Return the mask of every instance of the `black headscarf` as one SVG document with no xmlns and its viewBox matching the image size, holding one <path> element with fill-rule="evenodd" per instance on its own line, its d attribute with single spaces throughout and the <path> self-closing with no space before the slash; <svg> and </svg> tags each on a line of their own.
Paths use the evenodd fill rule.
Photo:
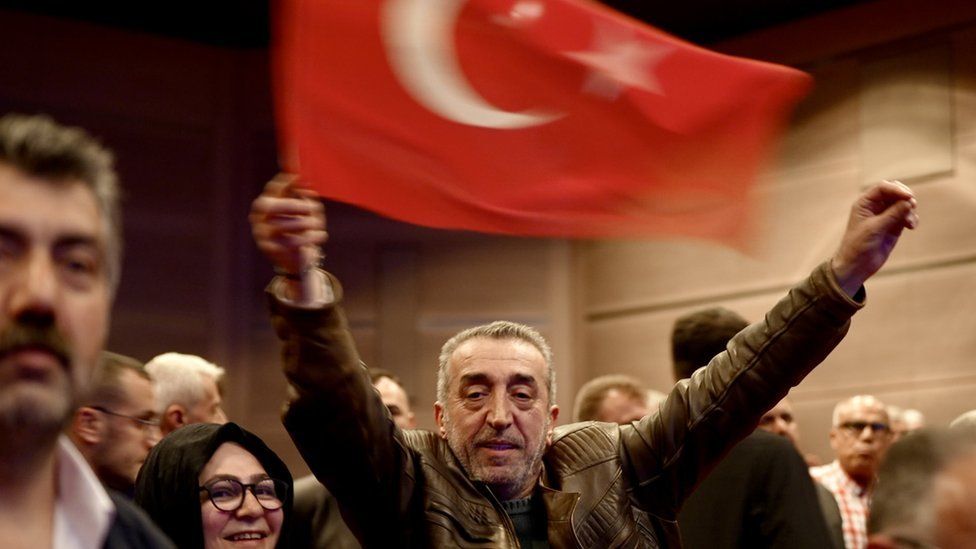
<svg viewBox="0 0 976 549">
<path fill-rule="evenodd" d="M 291 516 L 293 484 L 292 477 L 286 466 L 261 439 L 234 423 L 221 424 L 193 424 L 180 428 L 166 436 L 154 447 L 140 471 L 136 483 L 135 501 L 181 549 L 204 548 L 199 485 L 199 474 L 215 452 L 223 443 L 230 442 L 240 445 L 255 457 L 270 477 L 287 482 L 288 489 L 283 508 L 283 519 L 277 547 L 288 547 L 285 538 Z"/>
</svg>

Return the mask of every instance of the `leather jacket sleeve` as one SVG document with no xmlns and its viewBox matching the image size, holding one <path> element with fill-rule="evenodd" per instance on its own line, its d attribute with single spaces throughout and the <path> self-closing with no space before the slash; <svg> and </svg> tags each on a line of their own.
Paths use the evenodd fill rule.
<svg viewBox="0 0 976 549">
<path fill-rule="evenodd" d="M 283 362 L 286 377 L 290 384 L 290 397 L 283 413 L 283 423 L 312 472 L 341 502 L 342 514 L 351 530 L 366 546 L 385 546 L 384 533 L 409 531 L 408 504 L 413 491 L 412 456 L 403 445 L 400 433 L 371 383 L 365 366 L 360 359 L 339 303 L 342 291 L 337 281 L 330 277 L 336 294 L 335 303 L 324 308 L 306 309 L 289 306 L 269 294 L 274 329 L 283 343 Z"/>
<path fill-rule="evenodd" d="M 852 299 L 838 286 L 828 263 L 823 263 L 805 280 L 796 286 L 768 312 L 763 320 L 747 327 L 730 341 L 725 352 L 714 357 L 706 368 L 699 369 L 691 378 L 679 381 L 658 412 L 621 429 L 621 457 L 634 489 L 633 496 L 644 510 L 666 520 L 674 520 L 676 511 L 699 483 L 735 444 L 755 429 L 761 416 L 781 399 L 827 356 L 846 334 L 851 317 L 863 304 Z"/>
</svg>

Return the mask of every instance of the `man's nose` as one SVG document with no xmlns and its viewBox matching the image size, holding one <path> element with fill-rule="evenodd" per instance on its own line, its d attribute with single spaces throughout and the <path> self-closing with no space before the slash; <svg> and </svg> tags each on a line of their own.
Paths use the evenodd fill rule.
<svg viewBox="0 0 976 549">
<path fill-rule="evenodd" d="M 505 394 L 493 394 L 489 403 L 488 417 L 487 421 L 490 426 L 499 431 L 503 430 L 509 426 L 512 422 L 511 404 Z"/>
<path fill-rule="evenodd" d="M 57 274 L 53 260 L 47 253 L 33 252 L 23 258 L 23 262 L 12 276 L 13 276 L 8 314 L 12 317 L 28 316 L 37 317 L 52 315 L 58 291 Z"/>
</svg>

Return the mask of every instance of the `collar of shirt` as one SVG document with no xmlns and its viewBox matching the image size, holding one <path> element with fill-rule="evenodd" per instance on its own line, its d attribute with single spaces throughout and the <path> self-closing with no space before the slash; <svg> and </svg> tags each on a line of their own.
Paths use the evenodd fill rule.
<svg viewBox="0 0 976 549">
<path fill-rule="evenodd" d="M 849 493 L 860 499 L 866 499 L 868 496 L 868 490 L 857 483 L 845 472 L 836 459 L 829 464 L 823 466 L 812 468 L 819 470 L 813 476 L 831 488 L 830 484 L 841 487 Z"/>
<path fill-rule="evenodd" d="M 109 496 L 87 463 L 74 446 L 65 436 L 61 436 L 58 442 L 57 453 L 57 495 L 54 518 L 54 549 L 90 549 L 102 547 L 115 514 L 115 507 Z"/>
</svg>

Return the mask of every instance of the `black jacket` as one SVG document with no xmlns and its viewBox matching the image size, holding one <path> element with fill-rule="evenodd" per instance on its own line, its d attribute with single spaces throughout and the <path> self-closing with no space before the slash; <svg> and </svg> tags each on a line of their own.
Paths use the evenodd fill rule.
<svg viewBox="0 0 976 549">
<path fill-rule="evenodd" d="M 789 439 L 758 430 L 739 443 L 708 476 L 688 499 L 679 515 L 679 523 L 684 546 L 689 549 L 710 549 L 715 548 L 744 549 L 761 547 L 771 549 L 829 549 L 832 544 L 807 466 Z"/>
<path fill-rule="evenodd" d="M 145 514 L 124 496 L 108 491 L 116 510 L 115 515 L 102 549 L 171 549 L 175 547 L 171 541 L 167 539 Z"/>
</svg>

